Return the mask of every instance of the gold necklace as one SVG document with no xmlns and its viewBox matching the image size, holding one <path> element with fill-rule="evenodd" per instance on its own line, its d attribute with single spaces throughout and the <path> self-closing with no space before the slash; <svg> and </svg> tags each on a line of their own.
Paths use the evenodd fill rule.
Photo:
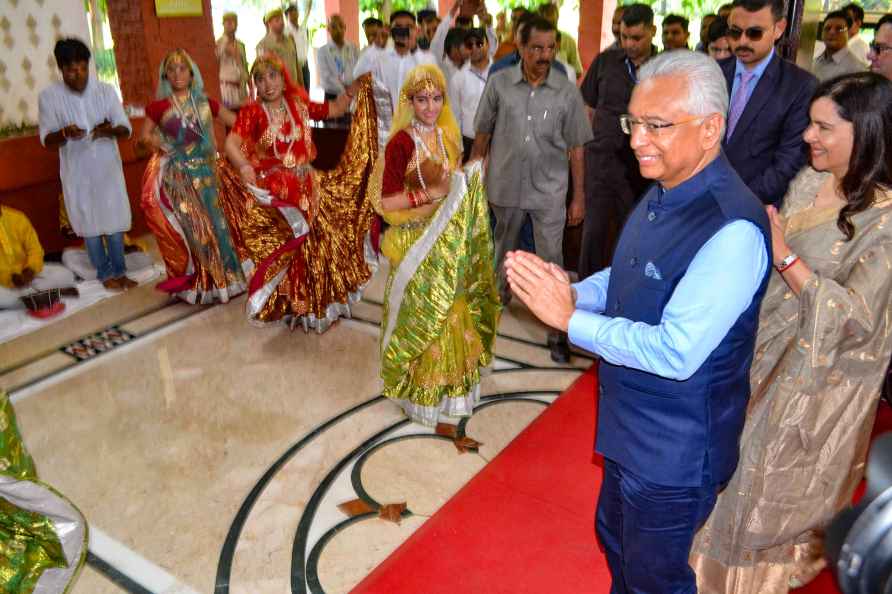
<svg viewBox="0 0 892 594">
<path fill-rule="evenodd" d="M 275 121 L 265 102 L 262 106 L 267 116 L 270 129 L 274 128 L 272 136 L 272 146 L 274 156 L 281 161 L 284 167 L 291 169 L 297 166 L 297 162 L 296 158 L 292 152 L 292 148 L 297 138 L 297 125 L 289 109 L 283 100 L 276 109 L 276 113 L 283 114 Z M 291 128 L 290 132 L 286 137 L 282 132 L 286 116 L 291 124 Z M 279 141 L 288 143 L 284 156 L 280 155 L 277 144 Z"/>
</svg>

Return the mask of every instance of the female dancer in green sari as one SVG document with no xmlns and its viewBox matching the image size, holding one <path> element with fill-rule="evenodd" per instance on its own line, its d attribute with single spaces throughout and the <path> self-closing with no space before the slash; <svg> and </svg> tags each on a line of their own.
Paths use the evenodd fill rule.
<svg viewBox="0 0 892 594">
<path fill-rule="evenodd" d="M 494 272 L 493 249 L 486 201 L 479 162 L 469 166 L 466 172 L 459 168 L 462 154 L 458 127 L 448 105 L 445 80 L 438 67 L 422 64 L 407 74 L 387 146 L 373 177 L 372 195 L 377 209 L 390 224 L 381 247 L 391 266 L 386 288 L 381 346 L 384 394 L 398 403 L 413 421 L 432 426 L 451 417 L 469 416 L 480 396 L 480 369 L 490 364 L 500 308 Z"/>
</svg>

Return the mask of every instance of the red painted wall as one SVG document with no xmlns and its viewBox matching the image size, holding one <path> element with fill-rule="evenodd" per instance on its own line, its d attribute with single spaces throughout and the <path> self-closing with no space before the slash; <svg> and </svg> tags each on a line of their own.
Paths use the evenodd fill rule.
<svg viewBox="0 0 892 594">
<path fill-rule="evenodd" d="M 612 43 L 611 22 L 613 12 L 617 0 L 580 0 L 580 13 L 578 39 L 579 52 L 583 68 L 587 70 L 590 64 L 600 52 L 601 48 Z"/>
<path fill-rule="evenodd" d="M 344 21 L 346 26 L 345 38 L 359 47 L 360 31 L 361 27 L 359 21 L 359 9 L 358 0 L 325 0 L 325 9 L 326 19 L 335 14 L 340 14 Z"/>
<path fill-rule="evenodd" d="M 183 48 L 189 53 L 200 69 L 207 93 L 212 97 L 219 100 L 219 81 L 212 26 L 211 0 L 203 0 L 204 14 L 200 17 L 176 18 L 157 18 L 154 0 L 116 0 L 108 3 L 109 17 L 112 35 L 115 41 L 115 53 L 124 103 L 144 106 L 153 99 L 158 80 L 158 67 L 167 53 L 176 48 Z"/>
</svg>

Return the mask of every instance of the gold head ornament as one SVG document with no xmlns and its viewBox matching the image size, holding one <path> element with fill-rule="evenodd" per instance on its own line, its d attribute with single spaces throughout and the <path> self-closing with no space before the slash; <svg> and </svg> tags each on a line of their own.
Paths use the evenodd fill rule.
<svg viewBox="0 0 892 594">
<path fill-rule="evenodd" d="M 416 94 L 441 92 L 445 98 L 446 86 L 445 78 L 438 68 L 429 68 L 415 67 L 409 74 L 401 90 L 400 97 L 400 103 L 405 102 L 411 104 L 412 99 Z"/>
<path fill-rule="evenodd" d="M 444 132 L 444 139 L 450 159 L 453 163 L 459 163 L 461 154 L 461 137 L 458 125 L 451 110 L 445 77 L 442 72 L 436 65 L 428 64 L 422 64 L 412 69 L 407 75 L 400 92 L 400 100 L 393 118 L 390 136 L 392 137 L 395 133 L 408 127 L 414 117 L 414 107 L 411 99 L 417 94 L 427 92 L 440 92 L 443 97 L 442 109 L 436 123 Z"/>
<path fill-rule="evenodd" d="M 261 76 L 271 70 L 275 70 L 280 74 L 284 74 L 284 67 L 282 63 L 268 54 L 260 54 L 254 62 L 250 70 L 250 75 L 252 79 L 256 80 L 256 77 Z"/>
<path fill-rule="evenodd" d="M 163 69 L 166 70 L 169 65 L 176 64 L 180 64 L 188 66 L 192 71 L 192 61 L 184 49 L 176 49 L 168 53 L 163 62 Z"/>
</svg>

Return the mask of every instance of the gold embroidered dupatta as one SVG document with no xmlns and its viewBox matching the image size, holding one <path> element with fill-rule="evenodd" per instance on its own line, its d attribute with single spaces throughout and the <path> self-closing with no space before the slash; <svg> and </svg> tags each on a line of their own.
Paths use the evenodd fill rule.
<svg viewBox="0 0 892 594">
<path fill-rule="evenodd" d="M 720 495 L 714 511 L 695 539 L 691 560 L 701 593 L 770 594 L 786 593 L 791 575 L 807 580 L 822 566 L 819 548 L 815 548 L 815 534 L 842 507 L 848 503 L 863 473 L 869 436 L 892 347 L 892 193 L 885 191 L 871 208 L 852 217 L 857 234 L 848 242 L 836 226 L 838 209 L 814 210 L 811 206 L 827 175 L 805 168 L 791 184 L 782 213 L 787 220 L 786 241 L 814 273 L 797 298 L 777 272 L 773 272 L 762 306 L 751 378 L 752 394 L 741 442 L 741 458 L 735 475 Z"/>
</svg>

